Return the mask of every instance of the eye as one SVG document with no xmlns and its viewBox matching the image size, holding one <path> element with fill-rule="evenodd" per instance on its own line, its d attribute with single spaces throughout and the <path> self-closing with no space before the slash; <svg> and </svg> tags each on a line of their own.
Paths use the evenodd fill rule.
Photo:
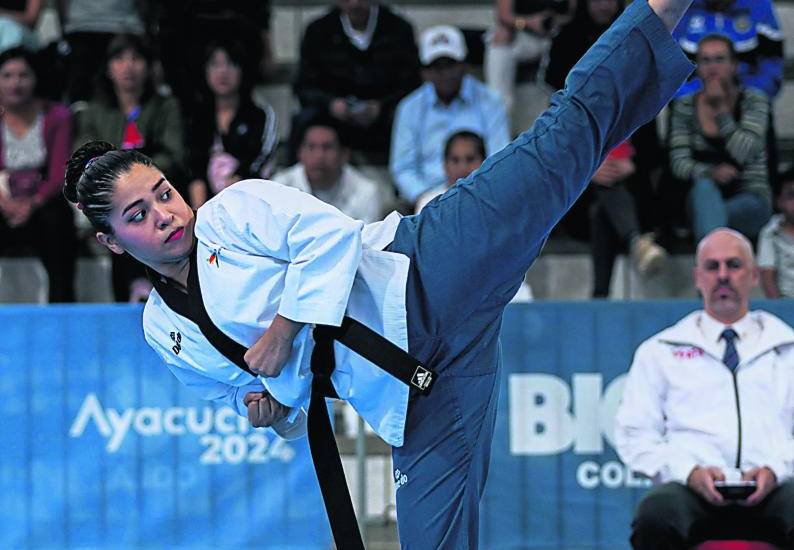
<svg viewBox="0 0 794 550">
<path fill-rule="evenodd" d="M 166 189 L 160 196 L 160 200 L 164 201 L 168 201 L 171 197 L 171 189 Z"/>
<path fill-rule="evenodd" d="M 743 266 L 741 260 L 737 259 L 729 259 L 726 263 L 727 267 L 732 270 L 739 269 Z"/>
<path fill-rule="evenodd" d="M 145 210 L 142 209 L 137 212 L 131 217 L 130 217 L 129 221 L 133 223 L 140 223 L 145 217 Z"/>
</svg>

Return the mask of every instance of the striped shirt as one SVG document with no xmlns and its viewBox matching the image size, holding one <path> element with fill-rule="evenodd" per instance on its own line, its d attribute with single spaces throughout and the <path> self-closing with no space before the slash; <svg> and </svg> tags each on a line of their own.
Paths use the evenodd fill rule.
<svg viewBox="0 0 794 550">
<path fill-rule="evenodd" d="M 704 134 L 696 113 L 695 102 L 696 94 L 679 99 L 672 104 L 670 150 L 671 173 L 677 178 L 686 181 L 694 181 L 701 178 L 710 178 L 713 168 L 720 163 L 733 164 L 740 173 L 735 183 L 719 186 L 724 196 L 731 196 L 745 192 L 754 193 L 771 200 L 767 162 L 766 137 L 769 115 L 769 101 L 763 93 L 751 88 L 741 89 L 736 111 L 717 116 L 719 136 L 711 137 Z"/>
</svg>

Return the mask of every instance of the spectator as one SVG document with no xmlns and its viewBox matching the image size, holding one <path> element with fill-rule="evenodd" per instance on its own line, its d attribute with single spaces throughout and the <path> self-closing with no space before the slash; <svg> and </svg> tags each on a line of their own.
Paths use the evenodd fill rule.
<svg viewBox="0 0 794 550">
<path fill-rule="evenodd" d="M 480 135 L 467 130 L 462 130 L 451 135 L 445 142 L 443 157 L 443 165 L 446 181 L 441 185 L 427 191 L 418 198 L 415 209 L 415 213 L 419 213 L 431 200 L 440 195 L 450 188 L 460 179 L 465 178 L 480 166 L 486 157 L 485 144 Z"/>
<path fill-rule="evenodd" d="M 116 34 L 132 34 L 143 37 L 145 30 L 144 23 L 138 9 L 139 2 L 135 0 L 105 0 L 101 2 L 94 0 L 59 0 L 55 3 L 57 8 L 63 36 L 68 46 L 68 67 L 65 97 L 71 102 L 90 100 L 93 90 L 93 84 L 103 67 L 103 56 L 97 53 L 107 51 L 108 45 Z"/>
<path fill-rule="evenodd" d="M 292 148 L 297 148 L 304 124 L 318 115 L 329 115 L 337 119 L 345 140 L 354 150 L 363 151 L 376 163 L 386 164 L 395 107 L 401 99 L 420 84 L 418 58 L 412 25 L 385 6 L 369 0 L 336 0 L 336 6 L 323 16 L 308 25 L 301 44 L 299 71 L 293 88 L 301 103 L 301 110 L 293 122 Z"/>
<path fill-rule="evenodd" d="M 781 86 L 783 70 L 783 34 L 780 29 L 771 0 L 695 0 L 673 33 L 681 46 L 690 56 L 695 57 L 700 41 L 706 36 L 712 34 L 721 34 L 727 36 L 733 43 L 739 57 L 738 74 L 743 85 L 761 90 L 771 99 L 777 95 Z M 701 90 L 704 83 L 698 75 L 683 86 L 677 96 L 685 96 Z"/>
<path fill-rule="evenodd" d="M 674 102 L 671 116 L 670 157 L 672 174 L 678 179 L 693 184 L 687 200 L 695 237 L 699 240 L 715 227 L 729 226 L 754 239 L 771 215 L 771 193 L 768 177 L 766 142 L 769 102 L 763 93 L 754 89 L 741 86 L 737 79 L 737 62 L 732 42 L 722 35 L 710 35 L 701 40 L 697 55 L 697 74 L 705 83 L 702 91 Z"/>
<path fill-rule="evenodd" d="M 39 45 L 35 30 L 43 5 L 42 0 L 1 0 L 0 5 L 0 52 L 11 48 L 24 47 L 30 50 L 38 49 Z"/>
<path fill-rule="evenodd" d="M 465 60 L 467 51 L 461 30 L 450 26 L 443 25 L 427 29 L 422 34 L 420 42 L 420 55 L 425 83 L 399 103 L 395 119 L 390 159 L 390 170 L 402 197 L 413 204 L 423 192 L 443 184 L 446 180 L 443 167 L 443 149 L 448 136 L 460 130 L 470 130 L 483 136 L 488 154 L 498 151 L 506 145 L 509 139 L 508 121 L 504 105 L 498 94 L 468 74 Z"/>
<path fill-rule="evenodd" d="M 759 280 L 750 242 L 736 231 L 722 227 L 708 234 L 698 245 L 694 280 L 703 298 L 703 310 L 693 312 L 674 325 L 644 341 L 636 351 L 616 417 L 615 433 L 616 447 L 621 459 L 632 469 L 649 477 L 657 484 L 640 502 L 633 518 L 631 542 L 636 550 L 690 548 L 707 539 L 761 539 L 786 548 L 794 548 L 794 484 L 791 480 L 794 457 L 792 450 L 794 423 L 794 330 L 764 310 L 749 312 L 749 293 Z M 754 480 L 756 489 L 744 500 L 728 500 L 715 489 L 715 481 Z"/>
<path fill-rule="evenodd" d="M 202 89 L 205 78 L 202 54 L 212 42 L 234 40 L 242 43 L 245 57 L 242 63 L 245 74 L 265 76 L 274 70 L 274 64 L 270 33 L 270 0 L 169 0 L 165 2 L 157 2 L 159 10 L 155 17 L 157 21 L 160 52 L 165 78 L 173 93 L 179 100 L 186 113 L 195 113 L 196 102 L 200 99 L 197 92 Z"/>
<path fill-rule="evenodd" d="M 583 0 L 578 4 L 575 17 L 568 23 L 562 26 L 557 34 L 552 38 L 549 53 L 549 58 L 544 77 L 546 82 L 555 90 L 562 89 L 569 71 L 578 60 L 595 42 L 599 37 L 623 11 L 624 0 Z"/>
<path fill-rule="evenodd" d="M 789 171 L 781 176 L 781 186 L 777 203 L 780 213 L 773 216 L 760 233 L 758 244 L 758 262 L 762 287 L 767 298 L 794 297 L 794 171 Z"/>
<path fill-rule="evenodd" d="M 517 62 L 538 62 L 548 49 L 551 37 L 559 30 L 560 25 L 567 21 L 576 10 L 577 0 L 553 0 L 549 2 L 538 2 L 538 0 L 496 0 L 496 25 L 487 35 L 486 42 L 484 70 L 487 84 L 501 94 L 508 112 L 512 111 L 514 100 L 514 92 Z M 571 66 L 580 58 L 581 54 L 572 61 Z"/>
<path fill-rule="evenodd" d="M 72 117 L 68 109 L 62 105 L 39 99 L 34 95 L 36 80 L 31 54 L 20 48 L 12 48 L 0 54 L 0 161 L 0 247 L 5 251 L 20 244 L 32 247 L 41 259 L 49 277 L 49 302 L 74 302 L 74 281 L 77 246 L 73 212 L 59 194 L 64 181 L 65 164 L 69 157 L 72 146 Z"/>
<path fill-rule="evenodd" d="M 229 185 L 242 179 L 255 178 L 267 178 L 272 174 L 278 142 L 277 114 L 267 102 L 260 107 L 252 101 L 252 76 L 245 71 L 243 51 L 239 45 L 232 41 L 210 43 L 205 58 L 205 93 L 197 114 L 191 117 L 191 129 L 188 136 L 192 181 L 189 186 L 188 193 L 191 206 L 197 209 L 210 197 Z"/>
<path fill-rule="evenodd" d="M 609 296 L 610 283 L 615 259 L 621 250 L 628 249 L 635 268 L 640 275 L 647 276 L 654 274 L 661 268 L 667 257 L 666 251 L 656 243 L 654 233 L 650 231 L 659 221 L 654 213 L 658 206 L 654 183 L 658 180 L 661 151 L 658 141 L 656 122 L 652 121 L 639 129 L 625 142 L 610 152 L 591 180 L 592 202 L 590 213 L 590 226 L 591 249 L 594 272 L 593 297 L 600 298 Z"/>
<path fill-rule="evenodd" d="M 337 208 L 349 217 L 370 223 L 381 219 L 386 206 L 383 202 L 376 182 L 368 179 L 360 172 L 348 164 L 350 150 L 342 141 L 335 120 L 318 118 L 305 129 L 298 153 L 299 163 L 276 174 L 273 178 L 275 182 L 302 190 Z"/>
<path fill-rule="evenodd" d="M 177 101 L 173 98 L 160 95 L 154 89 L 151 72 L 152 57 L 142 38 L 131 35 L 118 35 L 109 43 L 105 66 L 95 97 L 78 116 L 78 144 L 97 139 L 108 141 L 123 149 L 137 149 L 151 157 L 163 171 L 175 179 L 174 183 L 183 185 L 184 161 L 184 136 L 182 118 Z M 123 302 L 144 300 L 150 289 L 143 269 L 127 255 L 112 255 L 113 267 L 113 287 L 115 299 Z"/>
</svg>

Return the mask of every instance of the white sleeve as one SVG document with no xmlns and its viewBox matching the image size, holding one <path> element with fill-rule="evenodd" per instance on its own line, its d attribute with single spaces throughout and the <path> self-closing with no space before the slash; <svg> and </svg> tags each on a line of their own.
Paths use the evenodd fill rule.
<svg viewBox="0 0 794 550">
<path fill-rule="evenodd" d="M 335 208 L 304 192 L 264 180 L 245 180 L 228 188 L 218 197 L 206 205 L 211 208 L 209 229 L 227 247 L 284 261 L 287 265 L 283 293 L 281 297 L 278 313 L 296 322 L 339 325 L 343 317 L 361 255 L 361 231 L 364 225 L 361 221 L 351 219 Z"/>
<path fill-rule="evenodd" d="M 758 241 L 756 261 L 759 268 L 776 268 L 775 255 L 773 241 L 774 230 L 776 225 L 772 219 L 762 230 L 761 230 Z"/>
<path fill-rule="evenodd" d="M 216 402 L 230 407 L 240 416 L 247 417 L 247 408 L 243 401 L 246 394 L 250 392 L 259 392 L 266 391 L 261 381 L 255 380 L 244 386 L 233 386 L 212 379 L 202 375 L 195 370 L 178 366 L 166 361 L 166 365 L 176 378 L 184 385 L 199 395 L 202 399 Z M 276 434 L 284 439 L 290 440 L 302 437 L 306 434 L 306 413 L 301 409 L 297 415 L 289 414 L 282 420 L 270 427 Z M 291 422 L 289 418 L 293 416 L 295 417 Z"/>
<path fill-rule="evenodd" d="M 663 407 L 667 386 L 653 352 L 657 350 L 655 341 L 646 341 L 637 350 L 627 378 L 622 399 L 615 420 L 615 433 L 616 449 L 622 461 L 634 471 L 641 473 L 659 482 L 677 481 L 685 484 L 689 473 L 697 464 L 696 458 L 684 449 L 671 447 L 665 436 L 665 422 Z"/>
</svg>

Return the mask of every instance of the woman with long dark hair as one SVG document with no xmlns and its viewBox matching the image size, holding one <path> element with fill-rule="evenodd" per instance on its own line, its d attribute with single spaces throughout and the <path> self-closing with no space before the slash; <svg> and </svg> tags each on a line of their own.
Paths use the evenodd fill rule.
<svg viewBox="0 0 794 550">
<path fill-rule="evenodd" d="M 188 188 L 189 203 L 196 208 L 230 184 L 242 179 L 255 178 L 269 178 L 274 168 L 275 154 L 279 139 L 276 115 L 270 104 L 255 104 L 252 98 L 253 77 L 246 68 L 245 57 L 239 44 L 232 41 L 215 41 L 208 46 L 204 64 L 206 86 L 197 112 L 192 114 L 188 136 L 191 176 L 192 180 Z"/>
</svg>

